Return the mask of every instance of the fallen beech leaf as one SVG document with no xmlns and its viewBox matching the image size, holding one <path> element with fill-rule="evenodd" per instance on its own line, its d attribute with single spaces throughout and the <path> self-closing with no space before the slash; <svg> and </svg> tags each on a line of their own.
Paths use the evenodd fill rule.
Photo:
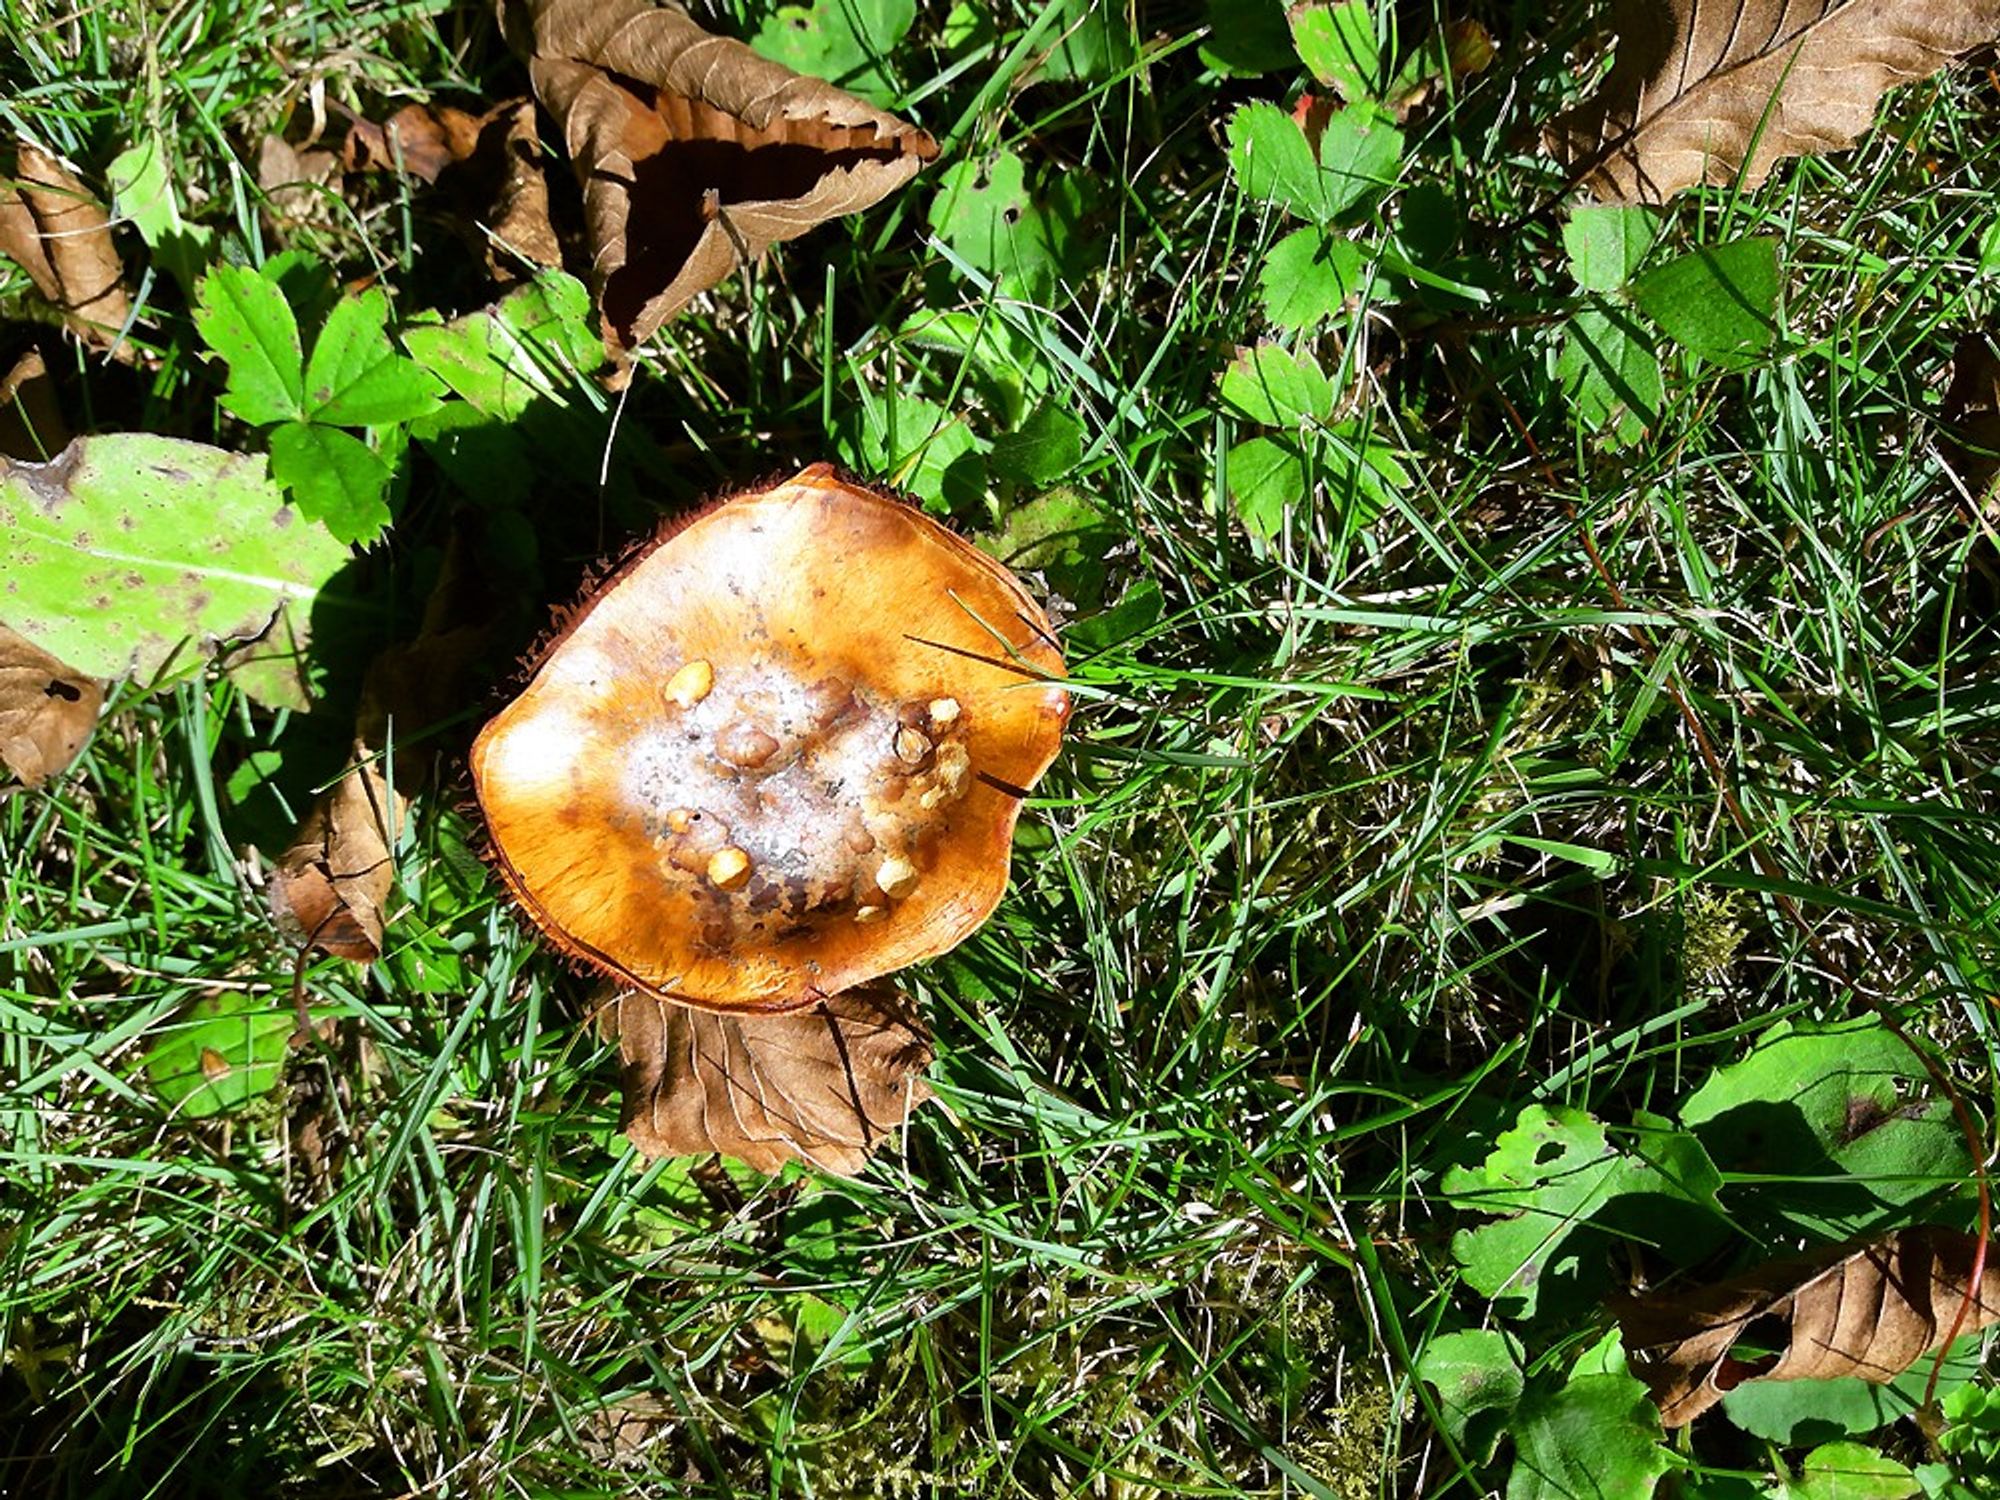
<svg viewBox="0 0 2000 1500">
<path fill-rule="evenodd" d="M 435 184 L 446 168 L 473 155 L 484 126 L 511 105 L 503 105 L 479 117 L 446 104 L 432 108 L 410 103 L 383 122 L 356 120 L 342 145 L 342 166 L 349 172 L 404 170 L 427 184 Z"/>
<path fill-rule="evenodd" d="M 720 1016 L 640 994 L 624 994 L 609 1011 L 607 1024 L 620 1041 L 625 1105 L 620 1129 L 647 1156 L 724 1153 L 767 1173 L 799 1160 L 847 1177 L 859 1174 L 874 1148 L 932 1093 L 919 1075 L 933 1057 L 929 1034 L 906 999 L 885 986 L 864 986 L 830 997 L 810 1010 L 776 1015 Z"/>
<path fill-rule="evenodd" d="M 583 184 L 592 281 L 608 347 L 615 356 L 641 343 L 692 299 L 771 246 L 876 203 L 914 175 L 938 150 L 929 135 L 819 79 L 802 76 L 737 42 L 708 33 L 680 9 L 643 0 L 500 0 L 503 27 L 514 48 L 528 57 L 535 93 L 561 127 L 574 169 Z"/>
<path fill-rule="evenodd" d="M 69 439 L 43 355 L 32 347 L 20 355 L 4 377 L 0 377 L 0 457 L 30 462 L 43 461 L 64 447 Z"/>
<path fill-rule="evenodd" d="M 332 152 L 321 148 L 301 151 L 278 135 L 266 134 L 259 145 L 257 160 L 257 182 L 274 216 L 283 224 L 300 224 L 330 219 L 332 206 L 330 191 L 340 172 L 340 159 Z"/>
<path fill-rule="evenodd" d="M 310 810 L 271 873 L 270 900 L 280 922 L 294 925 L 303 941 L 337 957 L 370 963 L 380 954 L 384 933 L 384 910 L 393 887 L 395 828 L 405 804 L 387 785 L 367 744 L 356 740 L 353 766 Z"/>
<path fill-rule="evenodd" d="M 1544 138 L 1552 154 L 1579 173 L 1580 183 L 1605 202 L 1657 202 L 1696 183 L 1759 185 L 1782 158 L 1844 148 L 1869 126 L 1880 95 L 1891 86 L 1932 75 L 1957 54 L 2000 37 L 2000 0 L 1618 0 L 1612 15 L 1621 40 L 1615 62 L 1595 96 L 1549 124 Z"/>
<path fill-rule="evenodd" d="M 102 684 L 73 670 L 14 631 L 0 625 L 0 761 L 26 785 L 35 788 L 70 765 L 94 728 L 103 699 Z"/>
<path fill-rule="evenodd" d="M 58 159 L 25 140 L 17 145 L 13 180 L 0 180 L 0 253 L 16 261 L 35 283 L 39 292 L 62 311 L 69 327 L 93 347 L 110 350 L 119 358 L 130 361 L 135 351 L 118 337 L 132 311 L 105 210 Z"/>
<path fill-rule="evenodd" d="M 1650 1387 L 1667 1428 L 1685 1426 L 1746 1379 L 1797 1380 L 1851 1376 L 1875 1383 L 1891 1381 L 1944 1340 L 1959 1312 L 1977 1244 L 1971 1235 L 1935 1226 L 1920 1226 L 1757 1267 L 1748 1273 L 1702 1289 L 1676 1288 L 1614 1304 L 1632 1369 Z M 2000 1320 L 2000 1257 L 1989 1252 L 1978 1294 L 1959 1332 L 1970 1332 Z M 1734 1347 L 1752 1340 L 1773 1352 L 1749 1361 L 1731 1357 Z"/>
<path fill-rule="evenodd" d="M 341 158 L 349 171 L 389 170 L 397 166 L 426 183 L 448 189 L 463 220 L 484 225 L 488 237 L 481 245 L 493 277 L 503 283 L 520 279 L 519 262 L 552 267 L 561 263 L 561 248 L 552 225 L 533 100 L 517 99 L 498 104 L 479 116 L 448 106 L 408 105 L 382 124 L 358 120 L 349 131 Z"/>
</svg>

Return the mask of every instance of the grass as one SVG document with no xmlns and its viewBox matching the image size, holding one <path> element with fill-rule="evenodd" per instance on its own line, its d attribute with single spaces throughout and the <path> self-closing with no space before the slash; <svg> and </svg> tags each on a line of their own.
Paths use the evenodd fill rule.
<svg viewBox="0 0 2000 1500">
<path fill-rule="evenodd" d="M 413 448 L 394 528 L 343 589 L 348 636 L 314 714 L 272 714 L 216 670 L 155 693 L 124 686 L 77 767 L 46 791 L 0 793 L 0 1489 L 11 1495 L 1481 1495 L 1500 1491 L 1516 1448 L 1439 1435 L 1437 1396 L 1411 1372 L 1445 1335 L 1487 1325 L 1519 1333 L 1529 1380 L 1554 1384 L 1606 1326 L 1595 1295 L 1517 1322 L 1464 1282 L 1452 1235 L 1481 1220 L 1443 1188 L 1532 1103 L 1584 1109 L 1617 1128 L 1677 1105 L 1774 1023 L 1892 1013 L 1937 1053 L 1976 1113 L 1993 1105 L 2000 717 L 1991 516 L 1939 463 L 1939 395 L 1956 339 L 1994 316 L 1995 84 L 1966 68 L 1898 92 L 1854 151 L 1787 164 L 1760 190 L 1685 195 L 1664 214 L 1659 257 L 1752 234 L 1776 237 L 1785 278 L 1781 343 L 1737 372 L 1666 350 L 1665 408 L 1632 445 L 1609 444 L 1562 391 L 1558 346 L 1580 300 L 1562 268 L 1562 177 L 1534 148 L 1536 125 L 1582 89 L 1597 7 L 1476 4 L 1501 63 L 1414 119 L 1386 221 L 1426 188 L 1455 204 L 1451 277 L 1489 290 L 1477 307 L 1387 285 L 1305 340 L 1406 478 L 1376 505 L 1330 467 L 1268 537 L 1233 516 L 1226 458 L 1255 428 L 1217 401 L 1233 348 L 1268 338 L 1255 271 L 1292 222 L 1235 188 L 1223 131 L 1238 104 L 1289 97 L 1301 70 L 1227 78 L 1203 62 L 1201 6 L 1141 5 L 1136 48 L 1067 81 L 1027 73 L 1071 19 L 1063 6 L 995 0 L 964 27 L 928 6 L 890 70 L 947 159 L 903 196 L 791 246 L 668 328 L 622 407 L 580 384 L 533 440 L 538 490 L 514 525 L 519 645 L 595 556 L 714 491 L 828 453 L 915 473 L 938 415 L 987 442 L 1042 404 L 1081 423 L 1081 452 L 1056 481 L 1089 505 L 1086 538 L 1026 558 L 1068 626 L 1078 708 L 1072 740 L 1023 824 L 1008 902 L 976 939 L 906 978 L 938 1034 L 938 1096 L 858 1182 L 635 1157 L 616 1134 L 616 1062 L 579 1020 L 592 996 L 518 927 L 482 868 L 461 765 L 447 758 L 398 849 L 397 912 L 383 963 L 304 962 L 321 1041 L 285 1054 L 235 1108 L 194 1119 L 163 1098 L 156 1059 L 202 1002 L 288 1016 L 299 957 L 271 924 L 261 874 L 345 749 L 358 662 L 411 630 L 462 496 Z M 479 5 L 303 2 L 0 13 L 0 121 L 69 153 L 89 180 L 134 140 L 171 142 L 190 212 L 248 261 L 290 244 L 390 287 L 403 317 L 490 297 L 437 205 L 377 180 L 281 226 L 258 203 L 256 140 L 329 104 L 379 119 L 410 97 L 468 104 L 526 87 Z M 74 359 L 64 393 L 79 428 L 159 430 L 237 444 L 178 291 L 154 278 L 134 334 L 162 356 L 144 373 Z M 1015 153 L 1051 236 L 1042 280 L 980 259 L 927 220 L 941 169 Z M 1798 1474 L 1807 1444 L 1758 1444 L 1716 1416 L 1668 1443 L 1682 1496 Z M 1569 1273 L 1598 1290 L 1676 1265 L 1672 1217 L 1606 1225 Z M 936 486 L 960 526 L 987 535 L 1035 490 L 970 463 Z M 1867 1220 L 1873 1228 L 1965 1214 L 1962 1173 Z M 1932 1459 L 1907 1420 L 1866 1435 L 1893 1459 Z M 1765 1187 L 1736 1171 L 1726 1201 L 1754 1223 Z M 744 0 L 706 12 L 750 35 L 770 8 Z M 20 278 L 0 281 L 0 310 L 32 316 Z"/>
</svg>

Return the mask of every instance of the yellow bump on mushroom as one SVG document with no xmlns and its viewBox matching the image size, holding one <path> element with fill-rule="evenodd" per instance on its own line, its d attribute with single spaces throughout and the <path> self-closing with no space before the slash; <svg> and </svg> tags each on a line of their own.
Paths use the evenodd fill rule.
<svg viewBox="0 0 2000 1500">
<path fill-rule="evenodd" d="M 970 769 L 970 753 L 962 743 L 952 741 L 939 748 L 936 766 L 939 784 L 955 795 L 964 784 Z"/>
<path fill-rule="evenodd" d="M 684 807 L 674 807 L 665 814 L 665 824 L 672 833 L 679 835 L 687 834 L 699 814 L 692 810 Z"/>
<path fill-rule="evenodd" d="M 948 697 L 942 697 L 929 702 L 928 713 L 933 725 L 941 727 L 949 725 L 957 721 L 962 710 L 956 699 Z"/>
<path fill-rule="evenodd" d="M 909 726 L 903 726 L 897 730 L 894 740 L 894 748 L 897 758 L 907 765 L 914 766 L 919 765 L 932 749 L 932 742 L 921 731 Z"/>
<path fill-rule="evenodd" d="M 712 665 L 706 659 L 696 659 L 681 666 L 668 681 L 665 695 L 683 709 L 690 709 L 705 700 L 714 685 L 714 673 Z"/>
<path fill-rule="evenodd" d="M 751 870 L 751 862 L 747 852 L 731 844 L 716 851 L 707 861 L 706 874 L 709 881 L 718 888 L 727 891 L 738 890 L 748 882 Z"/>
<path fill-rule="evenodd" d="M 887 907 L 875 904 L 860 906 L 855 913 L 854 920 L 859 924 L 872 924 L 884 920 L 888 914 Z"/>
<path fill-rule="evenodd" d="M 918 873 L 914 865 L 900 856 L 892 856 L 881 864 L 876 873 L 876 884 L 889 898 L 900 900 L 913 891 L 917 883 Z"/>
</svg>

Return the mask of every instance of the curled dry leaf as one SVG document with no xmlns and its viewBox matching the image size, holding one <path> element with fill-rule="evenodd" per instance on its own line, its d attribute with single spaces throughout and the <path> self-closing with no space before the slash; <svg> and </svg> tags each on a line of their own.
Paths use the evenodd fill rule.
<svg viewBox="0 0 2000 1500">
<path fill-rule="evenodd" d="M 26 785 L 35 788 L 67 767 L 81 750 L 96 722 L 103 700 L 102 684 L 77 672 L 10 629 L 0 625 L 0 761 Z"/>
<path fill-rule="evenodd" d="M 105 210 L 59 159 L 25 140 L 17 145 L 12 179 L 0 179 L 0 253 L 15 261 L 29 276 L 42 296 L 61 310 L 69 327 L 89 344 L 129 361 L 134 356 L 131 347 L 118 340 L 132 310 Z"/>
<path fill-rule="evenodd" d="M 1672 1289 L 1614 1304 L 1633 1372 L 1648 1383 L 1668 1428 L 1685 1426 L 1746 1379 L 1793 1380 L 1850 1376 L 1877 1383 L 1892 1381 L 1947 1338 L 1963 1304 L 1976 1248 L 1973 1236 L 1936 1226 L 1921 1226 L 1758 1267 L 1746 1274 L 1702 1289 Z M 2000 1319 L 2000 1258 L 1989 1253 L 1978 1292 L 1958 1332 L 1973 1331 Z M 1731 1353 L 1741 1343 L 1753 1343 L 1772 1353 L 1740 1360 Z"/>
<path fill-rule="evenodd" d="M 352 767 L 310 810 L 272 872 L 269 897 L 280 924 L 294 929 L 301 940 L 337 957 L 370 963 L 380 954 L 384 935 L 384 911 L 393 887 L 395 826 L 406 804 L 388 786 L 367 744 L 357 740 Z"/>
<path fill-rule="evenodd" d="M 313 805 L 273 870 L 269 893 L 275 917 L 298 938 L 336 957 L 371 963 L 382 952 L 386 907 L 393 888 L 395 833 L 413 792 L 428 772 L 433 754 L 424 742 L 409 743 L 410 737 L 448 717 L 459 701 L 467 671 L 486 651 L 494 618 L 492 602 L 467 562 L 468 544 L 463 532 L 454 534 L 417 638 L 385 650 L 369 665 L 357 711 L 356 735 L 349 771 Z M 383 773 L 392 766 L 393 784 Z"/>
<path fill-rule="evenodd" d="M 865 986 L 831 997 L 811 1010 L 780 1015 L 722 1015 L 699 1011 L 639 993 L 622 996 L 606 1016 L 620 1043 L 624 1088 L 623 1131 L 648 1156 L 722 1152 L 767 1173 L 796 1160 L 847 1176 L 859 1174 L 872 1151 L 931 1093 L 920 1075 L 933 1056 L 928 1032 L 907 1000 L 886 986 Z"/>
<path fill-rule="evenodd" d="M 515 98 L 477 115 L 449 106 L 407 105 L 385 122 L 356 121 L 343 145 L 342 160 L 348 171 L 403 170 L 429 184 L 447 189 L 463 219 L 483 224 L 490 238 L 481 245 L 491 273 L 500 282 L 518 279 L 520 262 L 543 266 L 560 265 L 561 251 L 551 218 L 533 100 Z"/>
<path fill-rule="evenodd" d="M 592 278 L 608 347 L 615 356 L 642 342 L 692 299 L 777 242 L 793 238 L 832 218 L 866 209 L 909 180 L 938 149 L 928 134 L 819 79 L 804 77 L 734 41 L 707 32 L 679 8 L 639 0 L 499 0 L 508 41 L 527 58 L 536 94 L 558 123 L 583 192 Z"/>
<path fill-rule="evenodd" d="M 258 145 L 257 182 L 274 216 L 284 226 L 331 220 L 333 207 L 328 190 L 334 186 L 340 173 L 340 158 L 326 149 L 298 149 L 280 136 L 267 133 Z"/>
<path fill-rule="evenodd" d="M 1544 136 L 1551 153 L 1578 172 L 1581 183 L 1603 201 L 1657 203 L 1696 183 L 1759 185 L 1783 157 L 1842 149 L 1868 127 L 1881 94 L 1891 86 L 1933 75 L 1957 54 L 2000 37 L 2000 0 L 1618 0 L 1612 15 L 1621 41 L 1614 65 L 1594 97 L 1551 123 Z"/>
<path fill-rule="evenodd" d="M 60 451 L 69 441 L 68 429 L 62 417 L 45 360 L 39 350 L 30 348 L 17 357 L 5 376 L 0 378 L 0 457 L 38 463 Z"/>
</svg>

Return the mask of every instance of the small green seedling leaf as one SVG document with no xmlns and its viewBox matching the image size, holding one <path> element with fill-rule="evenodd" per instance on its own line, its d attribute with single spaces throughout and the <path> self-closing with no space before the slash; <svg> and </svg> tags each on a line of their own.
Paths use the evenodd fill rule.
<svg viewBox="0 0 2000 1500">
<path fill-rule="evenodd" d="M 1748 367 L 1770 348 L 1777 334 L 1776 315 L 1781 282 L 1776 238 L 1757 235 L 1719 246 L 1699 248 L 1645 274 L 1631 285 L 1633 303 L 1682 347 L 1712 363 L 1731 369 Z"/>
<path fill-rule="evenodd" d="M 187 224 L 181 216 L 164 141 L 155 135 L 115 156 L 105 171 L 117 216 L 131 222 L 160 263 L 185 291 L 192 291 L 214 252 L 214 232 L 206 227 Z"/>
<path fill-rule="evenodd" d="M 1138 52 L 1124 6 L 1104 4 L 1102 0 L 1058 0 L 1061 13 L 1055 34 L 1059 39 L 1047 56 L 1039 76 L 1052 82 L 1104 80 L 1117 76 L 1133 66 Z"/>
<path fill-rule="evenodd" d="M 1319 83 L 1335 90 L 1349 103 L 1376 97 L 1381 73 L 1376 26 L 1368 0 L 1303 0 L 1289 8 L 1288 17 L 1298 56 Z"/>
<path fill-rule="evenodd" d="M 1233 445 L 1226 456 L 1228 494 L 1234 500 L 1238 515 L 1247 530 L 1259 537 L 1272 536 L 1282 527 L 1286 513 L 1303 501 L 1306 485 L 1304 456 L 1293 443 L 1258 437 Z"/>
<path fill-rule="evenodd" d="M 111 679 L 131 671 L 151 680 L 172 660 L 191 668 L 219 641 L 251 638 L 265 629 L 282 600 L 308 605 L 348 557 L 347 549 L 284 502 L 261 456 L 244 456 L 186 441 L 143 434 L 109 434 L 78 439 L 48 464 L 0 464 L 0 555 L 7 559 L 0 619 L 81 673 Z"/>
<path fill-rule="evenodd" d="M 800 73 L 827 80 L 884 108 L 896 103 L 900 92 L 890 65 L 916 18 L 915 0 L 816 0 L 810 5 L 781 5 L 769 16 L 750 43 L 757 52 Z"/>
<path fill-rule="evenodd" d="M 1493 1413 L 1503 1418 L 1514 1409 L 1526 1388 L 1515 1341 L 1495 1330 L 1472 1330 L 1444 1335 L 1427 1343 L 1415 1366 L 1418 1377 L 1434 1387 L 1446 1432 L 1461 1446 L 1469 1445 L 1469 1431 L 1480 1414 Z M 1481 1446 L 1489 1449 L 1501 1430 L 1498 1420 L 1479 1425 L 1491 1428 L 1489 1441 Z"/>
<path fill-rule="evenodd" d="M 1334 396 L 1332 381 L 1309 355 L 1296 354 L 1275 344 L 1264 344 L 1242 351 L 1223 372 L 1220 389 L 1221 400 L 1248 420 L 1270 426 L 1294 428 L 1326 419 L 1331 413 Z"/>
<path fill-rule="evenodd" d="M 1053 223 L 1029 193 L 1023 161 L 1015 152 L 1003 150 L 988 160 L 962 160 L 943 175 L 930 207 L 930 225 L 959 257 L 1017 295 L 1035 296 L 1054 283 L 1058 261 L 1058 247 Z"/>
<path fill-rule="evenodd" d="M 1661 1441 L 1663 1434 L 1659 1415 L 1642 1383 L 1627 1374 L 1590 1374 L 1573 1378 L 1555 1393 L 1532 1393 L 1521 1401 L 1510 1424 L 1516 1455 L 1505 1494 L 1507 1500 L 1648 1500 L 1673 1460 Z"/>
<path fill-rule="evenodd" d="M 1840 1441 L 1822 1445 L 1808 1454 L 1798 1478 L 1783 1480 L 1768 1493 L 1772 1500 L 1910 1500 L 1921 1493 L 1921 1487 L 1908 1467 L 1858 1442 Z"/>
<path fill-rule="evenodd" d="M 247 422 L 262 425 L 304 415 L 304 360 L 298 322 L 279 287 L 251 268 L 217 265 L 201 280 L 194 317 L 200 337 L 228 363 L 228 382 L 221 404 Z"/>
<path fill-rule="evenodd" d="M 1072 414 L 1047 402 L 1034 410 L 1015 432 L 995 437 L 989 462 L 994 472 L 1032 487 L 1044 487 L 1074 470 L 1082 459 L 1083 426 Z"/>
<path fill-rule="evenodd" d="M 1645 206 L 1591 205 L 1577 208 L 1563 226 L 1562 235 L 1571 273 L 1580 288 L 1608 294 L 1623 288 L 1643 262 L 1659 231 L 1655 211 Z"/>
<path fill-rule="evenodd" d="M 1333 318 L 1360 289 L 1367 260 L 1361 245 L 1313 225 L 1292 231 L 1270 251 L 1259 275 L 1259 289 L 1268 319 L 1279 328 L 1305 330 Z"/>
<path fill-rule="evenodd" d="M 1665 400 L 1664 381 L 1658 358 L 1644 330 L 1622 311 L 1586 309 L 1571 320 L 1558 360 L 1557 376 L 1583 430 L 1615 447 L 1635 443 L 1657 422 Z"/>
<path fill-rule="evenodd" d="M 1225 75 L 1255 76 L 1293 68 L 1298 62 L 1283 0 L 1207 0 L 1206 15 L 1208 33 L 1198 52 L 1204 64 Z"/>
<path fill-rule="evenodd" d="M 426 369 L 396 351 L 387 333 L 388 301 L 381 290 L 373 288 L 337 302 L 316 340 L 306 370 L 304 399 L 312 421 L 340 426 L 380 426 L 413 420 L 435 411 L 441 405 L 442 383 Z"/>
<path fill-rule="evenodd" d="M 282 1074 L 289 1035 L 298 1023 L 295 1014 L 267 999 L 232 990 L 197 999 L 144 1054 L 143 1069 L 159 1100 L 181 1119 L 197 1119 L 237 1110 L 274 1090 Z"/>
<path fill-rule="evenodd" d="M 274 429 L 270 441 L 272 473 L 287 487 L 302 512 L 321 523 L 339 541 L 365 544 L 377 539 L 391 517 L 385 496 L 392 470 L 384 459 L 354 435 L 315 423 L 291 422 Z"/>
<path fill-rule="evenodd" d="M 1388 116 L 1371 105 L 1356 105 L 1340 111 L 1327 122 L 1316 151 L 1298 121 L 1275 105 L 1260 102 L 1242 106 L 1232 117 L 1227 130 L 1232 169 L 1245 193 L 1317 223 L 1331 222 L 1393 183 L 1403 147 L 1402 135 Z"/>
<path fill-rule="evenodd" d="M 494 304 L 443 324 L 418 324 L 404 329 L 403 342 L 417 362 L 486 416 L 502 422 L 517 422 L 537 399 L 563 405 L 565 388 L 603 363 L 603 349 L 597 333 L 591 326 L 589 292 L 577 279 L 553 270 L 514 290 Z"/>
</svg>

